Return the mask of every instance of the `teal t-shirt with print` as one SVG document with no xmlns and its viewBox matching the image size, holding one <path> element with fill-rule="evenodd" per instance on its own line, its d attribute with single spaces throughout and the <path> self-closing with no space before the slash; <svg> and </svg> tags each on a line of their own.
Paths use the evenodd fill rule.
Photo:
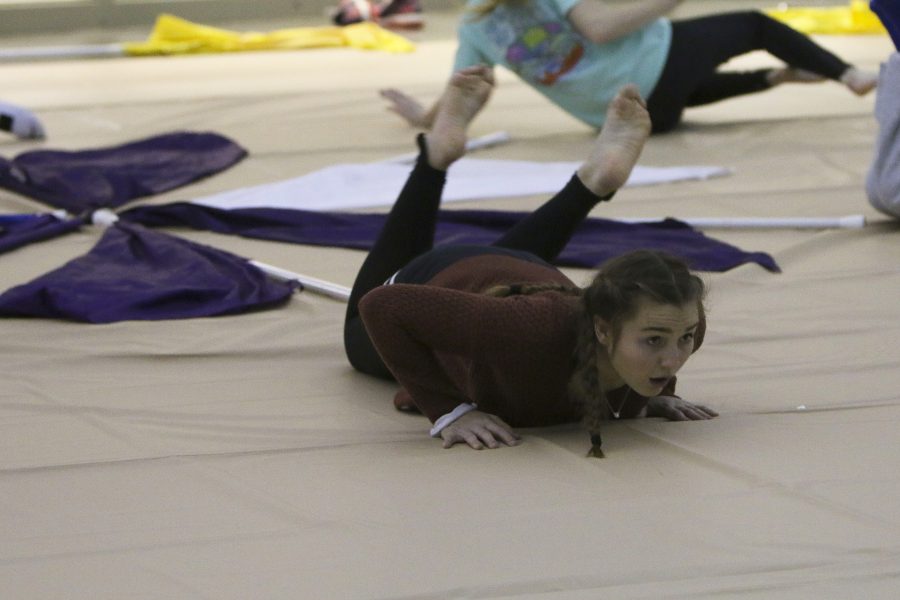
<svg viewBox="0 0 900 600">
<path fill-rule="evenodd" d="M 576 118 L 595 127 L 602 127 L 607 106 L 621 86 L 627 83 L 635 83 L 645 99 L 655 87 L 667 59 L 672 36 L 671 21 L 661 18 L 630 34 L 612 42 L 599 45 L 579 35 L 565 17 L 580 0 L 524 0 L 501 5 L 481 19 L 469 10 L 462 20 L 458 32 L 459 44 L 453 71 L 478 64 L 501 65 L 515 73 L 535 89 Z M 468 9 L 476 6 L 483 0 L 469 0 Z"/>
</svg>

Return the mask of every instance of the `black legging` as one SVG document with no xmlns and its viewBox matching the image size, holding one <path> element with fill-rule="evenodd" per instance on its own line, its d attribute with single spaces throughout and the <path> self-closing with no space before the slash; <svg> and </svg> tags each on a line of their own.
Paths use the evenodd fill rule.
<svg viewBox="0 0 900 600">
<path fill-rule="evenodd" d="M 771 68 L 745 72 L 717 72 L 717 68 L 732 58 L 757 50 L 764 50 L 791 66 L 809 71 L 837 81 L 850 65 L 818 45 L 805 35 L 759 12 L 747 11 L 729 13 L 673 22 L 673 33 L 670 51 L 661 77 L 647 101 L 654 132 L 669 131 L 678 124 L 685 107 L 703 105 L 736 96 L 762 91 L 770 87 L 766 77 Z"/>
<path fill-rule="evenodd" d="M 371 342 L 358 312 L 358 303 L 367 292 L 384 284 L 387 280 L 410 262 L 433 248 L 437 216 L 447 172 L 432 168 L 428 163 L 424 137 L 420 135 L 417 140 L 420 150 L 416 164 L 400 193 L 376 241 L 362 265 L 352 288 L 345 317 L 344 332 L 345 351 L 352 366 L 362 372 L 385 379 L 394 379 Z M 574 231 L 599 201 L 611 199 L 612 195 L 599 198 L 574 175 L 564 188 L 539 208 L 520 221 L 484 251 L 501 253 L 522 252 L 524 258 L 551 262 L 564 248 Z M 468 248 L 461 248 L 460 256 L 473 254 Z"/>
</svg>

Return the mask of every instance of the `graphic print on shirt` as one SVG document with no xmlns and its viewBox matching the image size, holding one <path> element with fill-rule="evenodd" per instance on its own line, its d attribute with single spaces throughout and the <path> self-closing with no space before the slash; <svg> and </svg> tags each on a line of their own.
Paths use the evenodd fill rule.
<svg viewBox="0 0 900 600">
<path fill-rule="evenodd" d="M 546 7 L 538 4 L 530 4 L 525 7 L 519 6 L 512 10 L 505 6 L 498 7 L 492 14 L 486 28 L 487 37 L 501 48 L 506 48 L 505 57 L 508 67 L 525 80 L 549 86 L 554 84 L 562 75 L 574 68 L 584 54 L 583 40 L 564 19 L 562 21 Z"/>
</svg>

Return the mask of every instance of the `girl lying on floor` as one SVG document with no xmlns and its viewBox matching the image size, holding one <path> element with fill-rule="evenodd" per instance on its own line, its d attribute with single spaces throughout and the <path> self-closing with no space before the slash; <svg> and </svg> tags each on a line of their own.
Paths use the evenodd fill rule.
<svg viewBox="0 0 900 600">
<path fill-rule="evenodd" d="M 680 259 L 653 251 L 635 251 L 604 263 L 589 287 L 582 289 L 550 264 L 567 243 L 572 233 L 598 202 L 607 201 L 627 179 L 651 130 L 646 107 L 635 86 L 624 86 L 611 103 L 605 125 L 586 161 L 561 191 L 490 246 L 433 245 L 435 225 L 447 168 L 464 154 L 467 126 L 487 101 L 493 86 L 492 70 L 481 66 L 463 69 L 451 78 L 431 131 L 418 137 L 420 156 L 354 283 L 345 320 L 345 350 L 352 366 L 363 373 L 400 382 L 402 389 L 394 399 L 398 409 L 422 411 L 434 424 L 430 434 L 443 439 L 445 448 L 463 442 L 476 449 L 517 445 L 521 438 L 512 428 L 546 426 L 582 420 L 591 434 L 595 455 L 600 455 L 599 426 L 604 420 L 645 416 L 684 420 L 710 419 L 717 412 L 674 396 L 676 373 L 702 342 L 705 329 L 703 283 Z"/>
</svg>

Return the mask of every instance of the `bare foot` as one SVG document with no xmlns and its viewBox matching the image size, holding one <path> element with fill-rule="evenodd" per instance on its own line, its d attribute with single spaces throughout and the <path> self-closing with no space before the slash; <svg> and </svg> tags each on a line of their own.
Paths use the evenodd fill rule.
<svg viewBox="0 0 900 600">
<path fill-rule="evenodd" d="M 429 164 L 436 169 L 445 170 L 456 160 L 464 155 L 468 127 L 476 115 L 485 105 L 493 89 L 494 81 L 492 68 L 482 66 L 476 66 L 463 69 L 453 74 L 440 101 L 440 105 L 432 128 L 425 136 L 428 152 Z"/>
<path fill-rule="evenodd" d="M 840 82 L 857 95 L 862 96 L 867 94 L 877 87 L 878 81 L 878 76 L 876 73 L 862 70 L 855 67 L 849 67 L 840 78 Z"/>
<path fill-rule="evenodd" d="M 766 75 L 769 85 L 773 87 L 783 83 L 816 83 L 824 81 L 826 78 L 813 72 L 802 69 L 789 67 L 773 69 Z"/>
<path fill-rule="evenodd" d="M 651 130 L 651 121 L 644 102 L 635 86 L 630 84 L 622 87 L 607 109 L 606 120 L 590 154 L 577 172 L 578 177 L 587 188 L 600 197 L 611 194 L 624 185 L 637 161 Z"/>
</svg>

